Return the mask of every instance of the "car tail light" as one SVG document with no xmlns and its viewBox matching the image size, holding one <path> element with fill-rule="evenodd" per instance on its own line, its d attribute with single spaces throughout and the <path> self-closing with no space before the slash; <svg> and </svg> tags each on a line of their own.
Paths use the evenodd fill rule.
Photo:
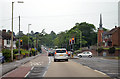
<svg viewBox="0 0 120 79">
<path fill-rule="evenodd" d="M 56 50 L 55 53 L 56 55 Z"/>
<path fill-rule="evenodd" d="M 68 54 L 67 50 L 66 49 L 66 54 Z"/>
</svg>

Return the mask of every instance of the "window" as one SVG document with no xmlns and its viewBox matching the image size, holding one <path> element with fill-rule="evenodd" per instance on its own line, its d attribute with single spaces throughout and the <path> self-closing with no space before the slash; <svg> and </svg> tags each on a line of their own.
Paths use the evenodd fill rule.
<svg viewBox="0 0 120 79">
<path fill-rule="evenodd" d="M 10 44 L 10 40 L 7 40 L 7 44 Z"/>
<path fill-rule="evenodd" d="M 57 53 L 65 53 L 67 51 L 65 50 L 56 50 Z"/>
<path fill-rule="evenodd" d="M 89 54 L 89 52 L 86 53 Z"/>
</svg>

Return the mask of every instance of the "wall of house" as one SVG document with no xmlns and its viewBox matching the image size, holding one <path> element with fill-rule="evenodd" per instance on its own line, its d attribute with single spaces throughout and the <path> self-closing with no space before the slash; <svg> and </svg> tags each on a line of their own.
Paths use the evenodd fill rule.
<svg viewBox="0 0 120 79">
<path fill-rule="evenodd" d="M 119 37 L 120 39 L 119 35 L 119 31 L 120 29 L 117 30 L 117 31 L 112 34 L 112 46 L 120 46 L 119 40 L 120 42 Z"/>
<path fill-rule="evenodd" d="M 11 47 L 11 40 L 9 40 L 9 44 L 7 44 L 7 40 L 4 40 L 4 47 L 9 48 Z M 16 49 L 16 41 L 13 41 L 13 48 Z"/>
</svg>

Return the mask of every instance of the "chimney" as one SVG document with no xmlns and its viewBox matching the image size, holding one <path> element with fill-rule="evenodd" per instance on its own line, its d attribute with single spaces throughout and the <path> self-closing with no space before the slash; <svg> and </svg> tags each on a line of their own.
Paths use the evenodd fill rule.
<svg viewBox="0 0 120 79">
<path fill-rule="evenodd" d="M 6 32 L 6 29 L 1 30 L 4 32 Z"/>
<path fill-rule="evenodd" d="M 114 27 L 117 28 L 117 26 Z"/>
<path fill-rule="evenodd" d="M 9 34 L 12 34 L 12 32 L 9 32 Z"/>
</svg>

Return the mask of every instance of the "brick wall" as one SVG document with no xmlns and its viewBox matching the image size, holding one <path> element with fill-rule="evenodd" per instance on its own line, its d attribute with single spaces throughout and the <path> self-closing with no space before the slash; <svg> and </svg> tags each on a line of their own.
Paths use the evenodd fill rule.
<svg viewBox="0 0 120 79">
<path fill-rule="evenodd" d="M 99 45 L 102 41 L 102 36 L 103 30 L 98 29 L 98 43 Z"/>
<path fill-rule="evenodd" d="M 112 46 L 120 46 L 120 29 L 116 29 L 118 30 L 112 34 Z"/>
</svg>

